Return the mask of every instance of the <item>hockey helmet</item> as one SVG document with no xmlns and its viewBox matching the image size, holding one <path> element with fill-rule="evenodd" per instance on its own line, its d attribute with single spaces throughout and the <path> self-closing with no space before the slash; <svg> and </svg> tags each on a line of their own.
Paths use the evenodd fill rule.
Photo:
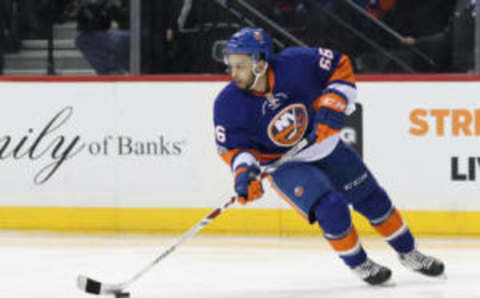
<svg viewBox="0 0 480 298">
<path fill-rule="evenodd" d="M 248 27 L 240 30 L 233 34 L 226 44 L 224 51 L 224 59 L 227 65 L 228 55 L 233 54 L 248 54 L 252 56 L 254 63 L 258 63 L 261 59 L 268 61 L 272 53 L 272 40 L 268 32 L 263 29 L 259 28 L 254 28 Z"/>
</svg>

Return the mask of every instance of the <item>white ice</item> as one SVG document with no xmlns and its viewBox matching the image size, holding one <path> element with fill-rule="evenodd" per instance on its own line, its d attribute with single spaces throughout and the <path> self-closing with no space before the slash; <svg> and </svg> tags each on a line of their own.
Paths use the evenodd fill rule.
<svg viewBox="0 0 480 298">
<path fill-rule="evenodd" d="M 431 239 L 418 239 L 418 246 L 424 252 L 442 259 L 446 264 L 447 280 L 431 279 L 407 270 L 400 265 L 393 251 L 379 238 L 364 238 L 363 243 L 369 254 L 374 260 L 390 267 L 393 271 L 394 287 L 370 287 L 359 280 L 337 257 L 322 238 L 197 236 L 185 243 L 130 287 L 131 298 L 167 298 L 171 297 L 194 298 L 320 298 L 339 297 L 364 298 L 379 297 L 402 298 L 463 298 L 480 297 L 480 239 L 439 238 Z M 84 298 L 93 297 L 78 290 L 75 285 L 76 276 L 81 273 L 105 282 L 120 282 L 130 277 L 160 254 L 175 240 L 175 236 L 113 234 L 109 235 L 78 235 L 35 232 L 0 232 L 0 296 L 20 298 Z"/>
</svg>

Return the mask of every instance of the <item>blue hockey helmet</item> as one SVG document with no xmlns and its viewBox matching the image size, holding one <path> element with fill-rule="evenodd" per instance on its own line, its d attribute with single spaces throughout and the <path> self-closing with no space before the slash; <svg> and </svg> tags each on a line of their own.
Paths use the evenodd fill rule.
<svg viewBox="0 0 480 298">
<path fill-rule="evenodd" d="M 272 40 L 268 32 L 263 29 L 259 28 L 254 28 L 248 27 L 240 30 L 235 33 L 228 41 L 225 47 L 224 51 L 224 55 L 225 61 L 229 54 L 251 54 L 255 64 L 262 59 L 268 61 L 272 53 Z"/>
</svg>

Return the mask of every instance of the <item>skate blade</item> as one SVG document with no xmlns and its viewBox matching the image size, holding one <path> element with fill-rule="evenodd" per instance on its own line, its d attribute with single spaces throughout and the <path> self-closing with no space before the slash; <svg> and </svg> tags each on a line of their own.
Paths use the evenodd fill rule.
<svg viewBox="0 0 480 298">
<path fill-rule="evenodd" d="M 390 279 L 381 284 L 375 286 L 378 287 L 392 287 L 396 286 L 396 284 L 394 280 L 390 278 Z"/>
<path fill-rule="evenodd" d="M 392 287 L 396 286 L 396 284 L 394 280 L 390 277 L 389 279 L 380 284 L 370 284 L 369 286 L 377 288 L 378 287 Z"/>
<path fill-rule="evenodd" d="M 448 278 L 446 274 L 444 273 L 442 273 L 442 274 L 434 278 L 436 278 L 440 280 L 445 280 L 445 282 Z"/>
</svg>

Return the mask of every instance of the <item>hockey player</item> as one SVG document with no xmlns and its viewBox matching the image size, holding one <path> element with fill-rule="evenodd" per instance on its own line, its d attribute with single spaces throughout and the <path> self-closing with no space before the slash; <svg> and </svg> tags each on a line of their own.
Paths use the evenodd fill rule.
<svg viewBox="0 0 480 298">
<path fill-rule="evenodd" d="M 262 29 L 244 28 L 233 35 L 226 45 L 224 58 L 233 80 L 219 94 L 214 105 L 214 120 L 217 147 L 222 158 L 231 168 L 234 179 L 234 187 L 240 203 L 245 204 L 258 199 L 264 194 L 259 175 L 261 167 L 277 159 L 291 147 L 304 138 L 309 138 L 311 143 L 307 148 L 295 155 L 294 161 L 284 164 L 271 174 L 269 179 L 273 188 L 311 224 L 317 222 L 323 230 L 325 237 L 340 257 L 361 279 L 372 285 L 384 284 L 391 277 L 391 270 L 372 261 L 363 248 L 352 222 L 348 205 L 367 218 L 376 231 L 385 239 L 398 254 L 401 263 L 408 268 L 428 276 L 440 276 L 444 270 L 444 264 L 437 259 L 423 254 L 416 249 L 413 236 L 387 194 L 354 150 L 340 140 L 339 133 L 344 124 L 345 117 L 355 110 L 356 87 L 349 58 L 345 55 L 326 48 L 304 48 L 290 47 L 275 55 L 272 52 L 272 42 L 268 33 Z"/>
</svg>

